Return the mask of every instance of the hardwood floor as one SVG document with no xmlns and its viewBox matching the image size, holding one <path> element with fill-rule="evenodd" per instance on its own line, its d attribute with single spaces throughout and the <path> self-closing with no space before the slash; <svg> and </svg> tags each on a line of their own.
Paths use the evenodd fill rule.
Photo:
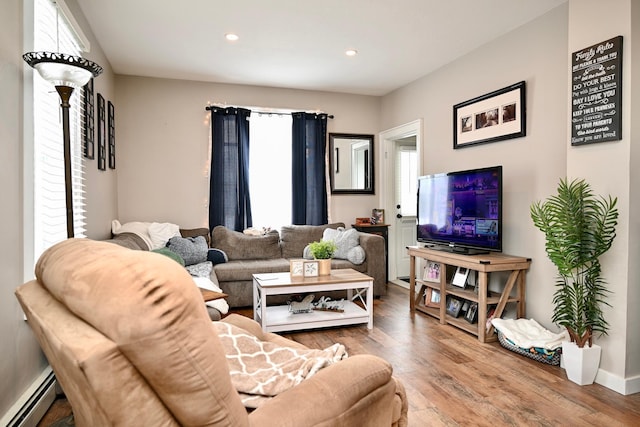
<svg viewBox="0 0 640 427">
<path fill-rule="evenodd" d="M 394 366 L 394 375 L 405 384 L 409 402 L 409 426 L 640 426 L 640 393 L 624 396 L 599 385 L 579 386 L 567 380 L 563 369 L 537 362 L 506 350 L 497 343 L 482 344 L 473 336 L 452 327 L 439 324 L 436 320 L 421 313 L 409 314 L 408 290 L 390 284 L 388 295 L 374 302 L 374 329 L 370 331 L 364 326 L 347 327 L 282 334 L 287 337 L 313 348 L 325 348 L 336 342 L 343 343 L 351 355 L 366 353 L 377 355 L 389 361 Z M 251 310 L 238 310 L 243 314 L 251 316 Z M 51 426 L 52 421 L 38 426 Z"/>
</svg>

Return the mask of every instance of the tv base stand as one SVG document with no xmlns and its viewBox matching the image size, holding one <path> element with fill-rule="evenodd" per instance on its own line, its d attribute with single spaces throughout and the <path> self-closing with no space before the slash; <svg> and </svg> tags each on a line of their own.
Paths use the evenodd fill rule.
<svg viewBox="0 0 640 427">
<path fill-rule="evenodd" d="M 516 303 L 516 315 L 518 319 L 526 316 L 525 296 L 526 274 L 532 259 L 497 253 L 470 255 L 419 247 L 407 247 L 410 258 L 410 310 L 413 314 L 416 310 L 439 319 L 441 324 L 448 324 L 464 330 L 477 336 L 480 342 L 497 341 L 493 326 L 487 322 L 488 307 L 495 306 L 494 317 L 501 317 L 507 303 Z M 447 283 L 447 266 L 460 267 L 475 271 L 477 275 L 477 291 L 457 287 Z M 477 323 L 471 323 L 463 318 L 452 315 L 447 312 L 447 296 L 477 304 Z M 422 279 L 423 275 L 416 279 L 416 258 L 427 260 L 433 263 L 439 263 L 440 278 L 438 283 Z M 492 292 L 488 291 L 489 275 L 493 272 L 509 272 L 508 277 L 500 292 Z M 440 302 L 432 306 L 426 306 L 424 294 L 429 290 L 439 292 Z M 416 294 L 416 284 L 421 286 Z"/>
</svg>

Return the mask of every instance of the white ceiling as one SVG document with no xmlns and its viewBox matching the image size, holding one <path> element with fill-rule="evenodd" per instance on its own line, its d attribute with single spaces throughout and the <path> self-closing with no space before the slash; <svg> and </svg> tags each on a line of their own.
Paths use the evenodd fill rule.
<svg viewBox="0 0 640 427">
<path fill-rule="evenodd" d="M 317 1 L 299 0 L 77 0 L 115 73 L 119 74 L 339 92 L 370 95 L 383 95 L 435 70 L 453 60 L 551 10 L 568 0 L 323 0 Z M 229 32 L 236 33 L 241 39 L 232 43 L 225 40 L 224 35 Z M 357 49 L 360 54 L 349 58 L 343 53 L 350 48 Z"/>
</svg>

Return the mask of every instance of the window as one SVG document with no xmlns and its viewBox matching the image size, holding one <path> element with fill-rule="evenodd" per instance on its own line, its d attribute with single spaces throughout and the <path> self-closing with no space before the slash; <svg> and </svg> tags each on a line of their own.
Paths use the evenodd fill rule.
<svg viewBox="0 0 640 427">
<path fill-rule="evenodd" d="M 33 260 L 37 260 L 41 253 L 50 246 L 66 238 L 66 214 L 62 122 L 60 107 L 60 98 L 52 85 L 40 77 L 37 72 L 33 72 L 33 241 Z M 60 7 L 66 10 L 64 3 L 58 6 L 50 0 L 34 0 L 34 51 L 47 51 L 68 53 L 74 55 L 81 55 L 82 47 L 80 32 L 72 28 Z M 81 112 L 83 95 L 81 90 L 75 90 L 71 98 L 70 120 L 71 153 L 73 188 L 74 222 L 75 236 L 84 237 L 85 226 L 84 207 L 84 169 L 81 146 L 82 127 Z"/>
<path fill-rule="evenodd" d="M 398 186 L 396 192 L 400 209 L 398 213 L 404 216 L 416 216 L 416 212 L 417 208 L 416 204 L 417 184 L 417 154 L 415 146 L 400 145 L 398 148 L 396 168 L 397 177 L 396 182 Z"/>
<path fill-rule="evenodd" d="M 291 165 L 292 117 L 288 114 L 266 114 L 253 112 L 250 117 L 250 191 L 253 227 L 268 227 L 279 230 L 282 226 L 291 224 Z"/>
</svg>

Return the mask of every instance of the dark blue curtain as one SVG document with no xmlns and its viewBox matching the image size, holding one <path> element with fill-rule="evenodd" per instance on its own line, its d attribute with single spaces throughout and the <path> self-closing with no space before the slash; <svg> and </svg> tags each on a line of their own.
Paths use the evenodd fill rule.
<svg viewBox="0 0 640 427">
<path fill-rule="evenodd" d="M 252 226 L 251 207 L 249 191 L 249 122 L 250 110 L 238 108 L 215 108 L 211 107 L 212 146 L 209 207 L 209 228 L 213 229 L 216 225 L 223 225 L 235 231 L 241 231 Z"/>
<path fill-rule="evenodd" d="M 325 165 L 327 114 L 313 114 L 300 112 L 291 114 L 293 118 L 292 147 L 292 223 L 300 225 L 316 225 L 327 224 L 328 218 Z"/>
</svg>

